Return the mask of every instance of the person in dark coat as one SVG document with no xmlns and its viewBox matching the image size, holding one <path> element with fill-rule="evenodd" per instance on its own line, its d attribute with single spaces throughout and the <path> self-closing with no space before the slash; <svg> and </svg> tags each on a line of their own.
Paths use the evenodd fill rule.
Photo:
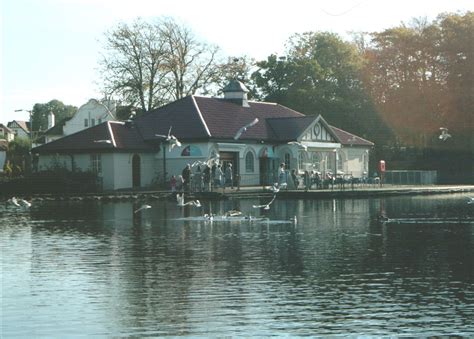
<svg viewBox="0 0 474 339">
<path fill-rule="evenodd" d="M 188 163 L 184 169 L 183 168 L 182 175 L 183 179 L 184 183 L 183 182 L 184 190 L 188 192 L 190 187 L 191 171 L 191 165 L 189 164 Z"/>
</svg>

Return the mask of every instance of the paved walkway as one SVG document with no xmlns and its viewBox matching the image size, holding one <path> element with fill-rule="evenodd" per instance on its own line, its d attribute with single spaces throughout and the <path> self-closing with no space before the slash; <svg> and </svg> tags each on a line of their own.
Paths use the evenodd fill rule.
<svg viewBox="0 0 474 339">
<path fill-rule="evenodd" d="M 346 185 L 343 189 L 337 187 L 326 189 L 313 189 L 306 191 L 304 189 L 292 190 L 281 190 L 278 194 L 281 196 L 296 198 L 313 198 L 336 197 L 361 197 L 378 196 L 401 195 L 443 194 L 450 193 L 455 193 L 474 192 L 474 185 L 429 185 L 424 186 L 386 185 L 381 186 L 377 185 L 367 185 L 351 187 L 351 185 Z M 206 193 L 202 194 L 196 193 L 196 195 L 215 195 L 225 199 L 225 196 L 234 197 L 241 197 L 267 195 L 273 194 L 269 186 L 265 187 L 259 186 L 248 186 L 233 190 L 226 188 L 225 190 L 219 189 L 211 193 Z"/>
</svg>

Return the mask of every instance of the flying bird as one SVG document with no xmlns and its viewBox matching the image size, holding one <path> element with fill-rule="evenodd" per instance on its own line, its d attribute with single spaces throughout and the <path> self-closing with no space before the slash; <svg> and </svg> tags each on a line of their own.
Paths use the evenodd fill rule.
<svg viewBox="0 0 474 339">
<path fill-rule="evenodd" d="M 182 145 L 180 141 L 173 135 L 171 134 L 172 126 L 170 126 L 168 133 L 168 135 L 155 134 L 155 136 L 159 137 L 164 138 L 167 143 L 168 141 L 169 147 L 169 153 L 175 147 L 181 147 Z"/>
<path fill-rule="evenodd" d="M 273 186 L 272 185 L 270 189 L 274 194 L 275 192 L 275 194 L 279 192 L 281 188 L 279 184 L 278 183 L 274 183 Z"/>
<path fill-rule="evenodd" d="M 104 139 L 106 140 L 94 140 L 94 143 L 103 143 L 112 144 L 112 141 L 108 139 Z"/>
<path fill-rule="evenodd" d="M 474 204 L 474 197 L 468 197 L 467 205 L 468 204 Z"/>
<path fill-rule="evenodd" d="M 257 118 L 256 117 L 253 121 L 239 129 L 234 137 L 235 140 L 238 140 L 242 134 L 243 133 L 249 128 L 255 125 L 259 122 L 259 119 Z"/>
<path fill-rule="evenodd" d="M 270 204 L 272 204 L 276 197 L 276 195 L 274 195 L 271 201 L 266 204 L 260 205 L 254 205 L 251 207 L 256 208 L 263 208 L 265 210 L 269 210 L 270 208 Z"/>
<path fill-rule="evenodd" d="M 288 143 L 288 144 L 293 145 L 297 145 L 299 147 L 304 149 L 304 151 L 307 151 L 307 145 L 305 145 L 300 142 L 295 141 L 291 141 L 289 142 Z"/>
<path fill-rule="evenodd" d="M 197 200 L 189 201 L 185 203 L 184 200 L 184 193 L 180 194 L 182 195 L 178 194 L 176 195 L 177 201 L 178 206 L 183 207 L 187 205 L 191 205 L 196 207 L 200 207 L 202 206 L 199 200 Z"/>
<path fill-rule="evenodd" d="M 150 205 L 145 204 L 145 205 L 142 206 L 133 212 L 135 213 L 139 212 L 139 211 L 152 208 Z"/>
<path fill-rule="evenodd" d="M 439 135 L 439 139 L 443 141 L 445 141 L 452 136 L 448 133 L 448 129 L 443 127 L 441 127 L 440 130 L 441 130 L 441 134 Z"/>
</svg>

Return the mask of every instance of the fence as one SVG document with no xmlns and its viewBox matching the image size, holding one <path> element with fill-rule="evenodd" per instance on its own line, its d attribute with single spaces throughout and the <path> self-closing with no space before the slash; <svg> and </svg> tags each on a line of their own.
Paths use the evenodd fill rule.
<svg viewBox="0 0 474 339">
<path fill-rule="evenodd" d="M 386 171 L 385 174 L 384 183 L 396 185 L 431 185 L 437 183 L 437 171 L 427 171 L 405 170 L 394 170 L 390 171 Z"/>
</svg>

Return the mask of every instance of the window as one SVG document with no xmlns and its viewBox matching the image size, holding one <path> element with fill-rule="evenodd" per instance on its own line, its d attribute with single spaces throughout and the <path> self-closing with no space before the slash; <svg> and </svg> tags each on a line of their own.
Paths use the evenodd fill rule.
<svg viewBox="0 0 474 339">
<path fill-rule="evenodd" d="M 344 158 L 344 154 L 342 152 L 338 152 L 336 153 L 337 161 L 337 170 L 339 171 L 343 171 Z"/>
<path fill-rule="evenodd" d="M 88 119 L 84 119 L 84 127 L 88 127 Z"/>
<path fill-rule="evenodd" d="M 100 117 L 98 120 L 98 124 L 101 124 L 102 123 L 102 119 Z"/>
<path fill-rule="evenodd" d="M 285 167 L 288 171 L 290 168 L 290 155 L 289 153 L 285 153 L 284 158 Z"/>
<path fill-rule="evenodd" d="M 298 152 L 298 169 L 299 171 L 303 171 L 305 170 L 305 166 L 304 162 L 305 158 L 304 152 Z"/>
<path fill-rule="evenodd" d="M 321 171 L 321 156 L 319 152 L 313 152 L 312 155 L 312 159 L 313 169 L 314 167 L 317 171 Z"/>
<path fill-rule="evenodd" d="M 101 156 L 100 154 L 92 154 L 90 155 L 91 167 L 93 172 L 98 174 L 102 173 Z"/>
<path fill-rule="evenodd" d="M 91 126 L 95 126 L 95 120 L 93 117 L 91 120 Z"/>
<path fill-rule="evenodd" d="M 202 153 L 199 147 L 192 145 L 188 145 L 190 146 L 186 146 L 181 153 L 181 156 L 202 156 Z"/>
<path fill-rule="evenodd" d="M 249 151 L 246 155 L 245 160 L 245 164 L 246 172 L 254 172 L 254 157 L 252 153 L 252 152 Z"/>
</svg>

